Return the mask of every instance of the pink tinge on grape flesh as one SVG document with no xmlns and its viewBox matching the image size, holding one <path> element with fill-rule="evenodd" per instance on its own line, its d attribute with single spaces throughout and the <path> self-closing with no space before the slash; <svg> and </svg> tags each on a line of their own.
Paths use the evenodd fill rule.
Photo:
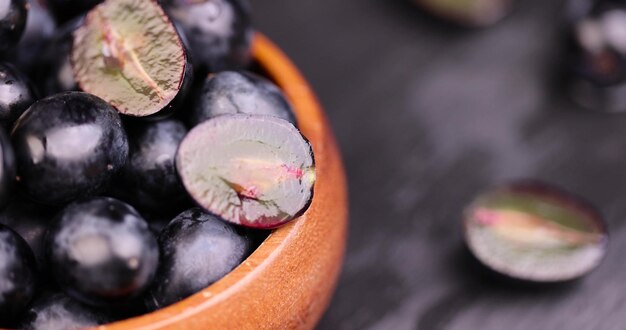
<svg viewBox="0 0 626 330">
<path fill-rule="evenodd" d="M 177 168 L 186 189 L 198 205 L 230 222 L 254 228 L 274 228 L 285 224 L 304 212 L 311 201 L 315 179 L 315 170 L 312 149 L 308 142 L 292 124 L 282 119 L 266 116 L 237 115 L 220 116 L 205 122 L 193 129 L 182 142 L 177 154 Z"/>
</svg>

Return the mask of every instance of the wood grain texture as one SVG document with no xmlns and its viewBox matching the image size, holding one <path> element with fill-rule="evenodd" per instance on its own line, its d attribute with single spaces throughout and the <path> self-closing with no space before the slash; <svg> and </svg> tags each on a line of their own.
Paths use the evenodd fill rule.
<svg viewBox="0 0 626 330">
<path fill-rule="evenodd" d="M 286 56 L 264 36 L 257 34 L 254 44 L 254 56 L 258 62 L 284 90 L 294 107 L 303 133 L 312 143 L 316 160 L 317 177 L 312 204 L 304 215 L 272 233 L 251 256 L 224 278 L 207 288 L 183 301 L 150 314 L 96 328 L 101 330 L 172 329 L 312 329 L 324 312 L 332 294 L 341 267 L 346 237 L 347 217 L 347 193 L 344 172 L 336 144 L 323 112 L 309 86 Z"/>
</svg>

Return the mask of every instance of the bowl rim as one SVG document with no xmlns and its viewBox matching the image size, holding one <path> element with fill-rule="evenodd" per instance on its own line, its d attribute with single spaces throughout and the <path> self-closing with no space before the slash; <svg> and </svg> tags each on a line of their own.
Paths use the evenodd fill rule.
<svg viewBox="0 0 626 330">
<path fill-rule="evenodd" d="M 326 260 L 317 257 L 312 263 L 318 263 L 308 270 L 309 275 L 316 276 L 310 283 L 303 283 L 305 294 L 315 301 L 301 302 L 305 307 L 292 311 L 293 316 L 279 315 L 277 319 L 269 320 L 270 316 L 258 315 L 254 317 L 267 318 L 269 322 L 265 326 L 276 325 L 303 328 L 313 328 L 329 303 L 337 281 L 343 259 L 347 234 L 347 185 L 340 154 L 333 134 L 321 107 L 308 83 L 287 56 L 263 34 L 256 32 L 253 38 L 252 47 L 253 57 L 261 67 L 280 87 L 293 107 L 302 133 L 311 142 L 316 159 L 317 176 L 311 205 L 305 213 L 284 226 L 274 230 L 249 257 L 223 278 L 197 293 L 179 302 L 147 314 L 91 328 L 102 330 L 143 329 L 190 329 L 201 328 L 213 321 L 211 317 L 203 316 L 203 320 L 195 320 L 204 311 L 217 308 L 233 315 L 241 317 L 233 310 L 223 306 L 236 292 L 250 287 L 252 281 L 261 276 L 274 276 L 266 274 L 268 267 L 277 267 L 273 264 L 290 265 L 280 258 L 280 254 L 289 253 L 291 258 L 298 253 L 311 253 L 305 250 L 296 253 L 284 252 L 290 245 L 299 244 L 308 235 L 321 233 L 331 240 L 327 247 L 322 247 Z M 333 211 L 334 222 L 316 220 L 325 215 L 325 211 L 318 211 L 322 199 Z M 224 320 L 227 316 L 216 315 L 218 322 L 209 324 L 232 324 L 229 320 Z M 247 321 L 239 322 L 239 328 L 246 328 Z M 322 282 L 316 277 L 324 277 Z M 284 316 L 285 322 L 278 320 Z M 319 237 L 310 239 L 320 241 Z M 275 282 L 281 279 L 271 278 Z M 332 184 L 332 188 L 324 189 Z"/>
</svg>

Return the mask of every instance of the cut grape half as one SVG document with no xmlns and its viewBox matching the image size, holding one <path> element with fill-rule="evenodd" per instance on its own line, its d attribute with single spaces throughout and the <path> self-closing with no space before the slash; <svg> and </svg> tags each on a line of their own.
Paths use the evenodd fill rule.
<svg viewBox="0 0 626 330">
<path fill-rule="evenodd" d="M 191 71 L 183 44 L 173 24 L 155 0 L 108 0 L 89 11 L 83 24 L 75 31 L 71 57 L 74 75 L 79 85 L 84 91 L 96 95 L 110 103 L 122 114 L 139 117 L 151 116 L 161 112 L 168 113 L 174 105 L 174 101 L 185 87 Z"/>
<path fill-rule="evenodd" d="M 310 144 L 291 123 L 277 117 L 236 114 L 220 116 L 202 123 L 191 130 L 182 142 L 177 153 L 176 162 L 177 170 L 186 189 L 198 205 L 229 222 L 253 228 L 276 228 L 288 222 L 304 212 L 311 202 L 315 177 L 315 171 L 313 153 Z"/>
<path fill-rule="evenodd" d="M 536 282 L 556 282 L 572 280 L 586 274 L 598 266 L 605 254 L 608 236 L 602 217 L 590 204 L 560 189 L 542 183 L 532 182 L 517 182 L 512 184 L 491 190 L 478 197 L 466 210 L 464 222 L 465 230 L 465 238 L 470 250 L 480 262 L 495 271 L 515 279 Z"/>
</svg>

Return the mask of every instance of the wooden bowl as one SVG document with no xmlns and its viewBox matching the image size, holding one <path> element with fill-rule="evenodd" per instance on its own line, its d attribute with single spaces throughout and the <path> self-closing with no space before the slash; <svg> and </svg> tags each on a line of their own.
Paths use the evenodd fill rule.
<svg viewBox="0 0 626 330">
<path fill-rule="evenodd" d="M 310 87 L 290 60 L 270 41 L 262 35 L 256 35 L 253 47 L 253 53 L 256 60 L 284 91 L 294 107 L 301 130 L 313 146 L 316 162 L 317 176 L 312 204 L 304 215 L 272 233 L 244 262 L 222 279 L 194 295 L 180 302 L 149 314 L 95 328 L 100 330 L 173 329 L 312 329 L 324 312 L 332 295 L 341 267 L 346 239 L 347 217 L 347 195 L 345 175 L 337 145 L 326 118 Z"/>
</svg>

